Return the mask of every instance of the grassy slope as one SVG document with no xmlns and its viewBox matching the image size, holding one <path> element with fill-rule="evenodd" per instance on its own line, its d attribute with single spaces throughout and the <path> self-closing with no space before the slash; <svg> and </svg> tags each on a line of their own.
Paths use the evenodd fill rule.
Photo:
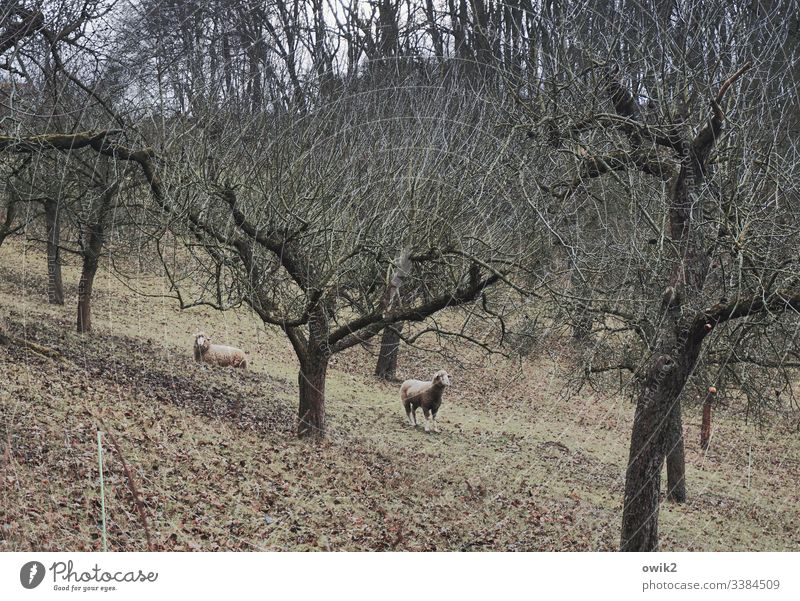
<svg viewBox="0 0 800 601">
<path fill-rule="evenodd" d="M 177 311 L 174 301 L 145 297 L 128 290 L 104 270 L 96 283 L 95 333 L 82 337 L 73 333 L 75 286 L 67 286 L 68 305 L 59 308 L 46 305 L 44 255 L 9 241 L 0 250 L 0 323 L 8 332 L 60 350 L 66 359 L 60 363 L 17 348 L 0 347 L 0 550 L 95 550 L 101 545 L 96 433 L 100 419 L 116 436 L 142 496 L 155 547 L 168 550 L 389 549 L 610 550 L 616 548 L 632 405 L 614 394 L 584 393 L 566 401 L 561 394 L 567 375 L 547 357 L 521 363 L 466 352 L 446 365 L 455 380 L 440 414 L 443 433 L 432 436 L 405 426 L 396 387 L 371 378 L 373 358 L 366 348 L 335 357 L 328 381 L 329 440 L 317 446 L 294 439 L 297 363 L 285 340 L 246 312 Z M 706 456 L 698 451 L 698 414 L 689 411 L 686 419 L 689 503 L 662 507 L 661 529 L 664 550 L 800 550 L 800 443 L 783 422 L 760 432 L 744 424 L 733 408 L 718 415 L 713 446 Z M 110 549 L 145 550 L 145 537 L 117 451 L 107 440 L 104 449 Z M 253 358 L 250 374 L 199 366 L 191 360 L 191 335 L 200 326 L 218 340 L 243 346 Z M 402 350 L 400 376 L 426 376 L 439 366 L 419 351 Z M 161 280 L 143 278 L 136 284 L 151 293 L 163 292 Z M 65 282 L 77 282 L 77 268 L 65 267 Z M 752 477 L 747 489 L 748 449 L 752 443 Z"/>
</svg>

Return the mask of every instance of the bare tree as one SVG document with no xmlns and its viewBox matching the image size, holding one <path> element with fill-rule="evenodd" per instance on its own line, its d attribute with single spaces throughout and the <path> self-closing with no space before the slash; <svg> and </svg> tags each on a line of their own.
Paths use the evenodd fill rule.
<svg viewBox="0 0 800 601">
<path fill-rule="evenodd" d="M 47 259 L 48 273 L 48 299 L 51 304 L 64 305 L 64 294 L 61 262 L 60 236 L 61 232 L 61 213 L 58 199 L 48 197 L 44 202 L 46 226 Z"/>
<path fill-rule="evenodd" d="M 319 436 L 325 432 L 325 379 L 330 356 L 374 337 L 387 327 L 400 322 L 419 322 L 449 307 L 472 305 L 492 286 L 510 279 L 528 243 L 506 224 L 514 220 L 515 204 L 505 194 L 516 179 L 500 160 L 507 140 L 493 133 L 494 105 L 479 97 L 469 102 L 456 93 L 436 102 L 441 90 L 420 88 L 410 81 L 405 88 L 355 93 L 335 106 L 283 123 L 249 123 L 246 129 L 208 124 L 207 135 L 217 136 L 222 131 L 233 138 L 210 145 L 202 136 L 180 150 L 186 164 L 215 164 L 213 180 L 196 181 L 188 171 L 165 172 L 164 199 L 173 215 L 184 216 L 186 231 L 198 239 L 214 266 L 214 290 L 209 302 L 221 308 L 243 300 L 267 323 L 281 328 L 292 344 L 300 364 L 299 434 Z M 416 299 L 395 299 L 399 281 L 394 276 L 420 290 Z M 404 267 L 387 281 L 383 275 L 397 256 Z M 170 194 L 169 188 L 195 191 L 179 199 Z M 256 163 L 256 172 L 241 166 Z"/>
<path fill-rule="evenodd" d="M 21 224 L 15 224 L 17 202 L 11 193 L 6 195 L 6 201 L 3 208 L 4 212 L 2 222 L 0 225 L 0 244 L 1 246 L 5 239 L 23 227 Z"/>
<path fill-rule="evenodd" d="M 540 274 L 549 297 L 536 308 L 569 325 L 582 347 L 583 374 L 630 371 L 630 388 L 637 403 L 628 461 L 621 547 L 627 550 L 656 550 L 662 467 L 667 464 L 667 498 L 680 502 L 686 497 L 681 404 L 712 386 L 729 385 L 747 398 L 748 409 L 774 409 L 791 399 L 792 372 L 799 364 L 797 329 L 782 327 L 797 315 L 800 299 L 798 248 L 797 46 L 796 0 L 738 5 L 712 0 L 669 3 L 647 1 L 596 2 L 594 10 L 574 11 L 563 1 L 512 0 L 503 4 L 474 0 L 345 2 L 331 12 L 324 1 L 147 2 L 123 6 L 109 0 L 32 3 L 17 0 L 0 7 L 0 70 L 13 86 L 22 81 L 44 99 L 27 112 L 14 101 L 3 107 L 2 170 L 17 182 L 19 157 L 47 156 L 76 189 L 87 191 L 86 204 L 74 204 L 83 270 L 78 328 L 90 325 L 90 291 L 120 188 L 128 183 L 125 167 L 135 168 L 149 188 L 151 219 L 172 230 L 179 252 L 164 267 L 182 307 L 204 304 L 223 309 L 245 304 L 287 336 L 299 360 L 299 435 L 325 434 L 325 377 L 331 356 L 382 334 L 390 362 L 400 339 L 412 340 L 429 328 L 415 325 L 448 308 L 447 318 L 461 322 L 452 332 L 472 341 L 475 315 L 503 320 L 507 300 L 534 271 Z M 8 198 L 0 240 L 28 223 L 18 219 L 20 203 L 36 201 L 37 178 L 27 177 L 28 196 Z M 58 215 L 50 207 L 47 239 L 55 252 Z M 113 10 L 109 28 L 92 26 Z"/>
<path fill-rule="evenodd" d="M 82 262 L 80 279 L 78 285 L 77 330 L 81 334 L 92 330 L 91 312 L 93 286 L 108 231 L 111 225 L 110 221 L 116 208 L 115 202 L 117 198 L 121 180 L 116 178 L 109 179 L 107 174 L 102 174 L 96 181 L 97 188 L 90 197 L 89 205 L 80 217 L 79 226 L 79 235 L 80 254 Z"/>
<path fill-rule="evenodd" d="M 567 252 L 581 287 L 550 285 L 552 298 L 578 322 L 588 313 L 596 316 L 592 334 L 600 345 L 586 371 L 631 370 L 637 399 L 627 472 L 621 548 L 625 550 L 655 550 L 658 545 L 658 515 L 661 467 L 667 463 L 667 496 L 678 502 L 686 498 L 681 400 L 692 387 L 690 377 L 708 372 L 700 367 L 714 361 L 724 366 L 741 345 L 738 319 L 759 323 L 759 349 L 774 332 L 782 314 L 796 315 L 799 299 L 793 210 L 796 188 L 785 175 L 795 169 L 797 148 L 786 140 L 775 142 L 777 136 L 797 115 L 793 100 L 781 96 L 780 89 L 797 89 L 790 73 L 768 61 L 755 66 L 743 60 L 740 50 L 751 42 L 774 52 L 787 46 L 787 28 L 766 31 L 734 18 L 723 4 L 697 3 L 670 25 L 670 14 L 644 13 L 653 23 L 666 18 L 666 32 L 674 26 L 683 45 L 669 46 L 659 29 L 619 26 L 620 46 L 594 51 L 608 56 L 569 76 L 561 75 L 546 117 L 536 105 L 525 103 L 537 123 L 531 139 L 541 147 L 552 146 L 560 153 L 549 153 L 550 173 L 569 172 L 571 177 L 540 177 L 537 182 L 545 200 L 531 197 L 530 204 Z M 684 20 L 718 24 L 728 38 L 687 38 Z M 783 345 L 767 351 L 777 369 L 795 341 L 781 336 Z M 767 17 L 777 25 L 788 6 L 775 6 Z M 754 156 L 752 148 L 763 149 L 770 166 Z M 724 130 L 729 114 L 737 116 L 733 129 Z M 631 356 L 644 353 L 645 361 L 631 361 Z M 727 372 L 718 370 L 714 377 L 721 381 Z M 598 352 L 610 350 L 598 361 Z"/>
<path fill-rule="evenodd" d="M 386 380 L 395 380 L 403 325 L 400 321 L 385 328 L 381 340 L 376 367 L 375 375 Z M 392 267 L 381 303 L 384 313 L 389 315 L 391 310 L 401 304 L 401 292 L 403 281 L 411 275 L 410 253 L 404 250 L 397 258 Z"/>
</svg>

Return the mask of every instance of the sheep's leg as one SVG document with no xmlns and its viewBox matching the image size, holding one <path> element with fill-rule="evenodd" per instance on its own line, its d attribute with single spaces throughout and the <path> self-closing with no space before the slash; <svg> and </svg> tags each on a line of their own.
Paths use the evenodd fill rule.
<svg viewBox="0 0 800 601">
<path fill-rule="evenodd" d="M 418 426 L 417 425 L 416 414 L 416 407 L 412 407 L 411 410 L 411 414 L 413 421 L 411 421 L 411 425 L 414 427 Z"/>
<path fill-rule="evenodd" d="M 425 432 L 430 432 L 431 425 L 429 424 L 431 423 L 430 416 L 430 412 L 428 408 L 424 407 L 423 406 L 423 411 L 425 419 Z"/>
<path fill-rule="evenodd" d="M 433 431 L 437 433 L 439 432 L 438 422 L 436 421 L 437 415 L 437 411 L 433 411 L 431 412 L 432 416 L 432 423 Z"/>
<path fill-rule="evenodd" d="M 412 410 L 410 405 L 405 406 L 405 410 L 407 417 L 408 424 L 411 426 L 415 426 L 415 422 L 412 419 Z"/>
</svg>

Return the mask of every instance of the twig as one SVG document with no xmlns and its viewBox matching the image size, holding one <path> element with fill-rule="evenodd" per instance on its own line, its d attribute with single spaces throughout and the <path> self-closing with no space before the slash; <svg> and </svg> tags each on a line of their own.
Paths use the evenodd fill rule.
<svg viewBox="0 0 800 601">
<path fill-rule="evenodd" d="M 50 348 L 33 342 L 21 339 L 5 334 L 0 330 L 0 345 L 11 346 L 17 346 L 25 348 L 34 353 L 44 357 L 57 360 L 64 363 L 71 363 L 58 351 Z"/>
<path fill-rule="evenodd" d="M 97 432 L 98 456 L 100 483 L 101 501 L 102 533 L 102 543 L 103 551 L 107 552 L 107 538 L 106 515 L 105 505 L 104 484 L 102 449 L 102 433 L 99 429 Z"/>
<path fill-rule="evenodd" d="M 721 103 L 725 94 L 731 85 L 752 67 L 752 63 L 748 61 L 739 69 L 726 80 L 724 81 L 719 90 L 715 100 L 717 104 Z"/>
<path fill-rule="evenodd" d="M 129 489 L 133 497 L 135 505 L 144 529 L 148 548 L 149 551 L 154 551 L 150 530 L 143 504 L 132 474 L 116 439 L 112 432 L 105 426 L 102 419 L 98 418 L 99 423 L 103 426 L 113 446 L 120 458 L 127 481 Z"/>
<path fill-rule="evenodd" d="M 540 447 L 553 447 L 558 449 L 566 453 L 570 453 L 569 448 L 564 444 L 560 442 L 556 441 L 547 441 L 539 444 Z"/>
</svg>

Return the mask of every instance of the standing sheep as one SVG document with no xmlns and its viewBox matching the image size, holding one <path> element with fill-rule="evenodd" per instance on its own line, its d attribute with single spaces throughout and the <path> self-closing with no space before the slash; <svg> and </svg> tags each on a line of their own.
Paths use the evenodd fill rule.
<svg viewBox="0 0 800 601">
<path fill-rule="evenodd" d="M 211 344 L 211 338 L 201 331 L 195 335 L 194 350 L 194 358 L 196 361 L 224 367 L 230 366 L 238 368 L 246 369 L 248 364 L 247 358 L 244 352 L 240 349 L 233 347 L 215 344 Z"/>
<path fill-rule="evenodd" d="M 402 383 L 400 390 L 402 402 L 410 425 L 417 426 L 415 410 L 421 406 L 425 417 L 425 431 L 430 432 L 432 426 L 434 432 L 439 432 L 436 417 L 442 402 L 442 396 L 444 389 L 450 385 L 450 380 L 446 370 L 441 370 L 435 373 L 432 381 L 407 380 Z"/>
</svg>

